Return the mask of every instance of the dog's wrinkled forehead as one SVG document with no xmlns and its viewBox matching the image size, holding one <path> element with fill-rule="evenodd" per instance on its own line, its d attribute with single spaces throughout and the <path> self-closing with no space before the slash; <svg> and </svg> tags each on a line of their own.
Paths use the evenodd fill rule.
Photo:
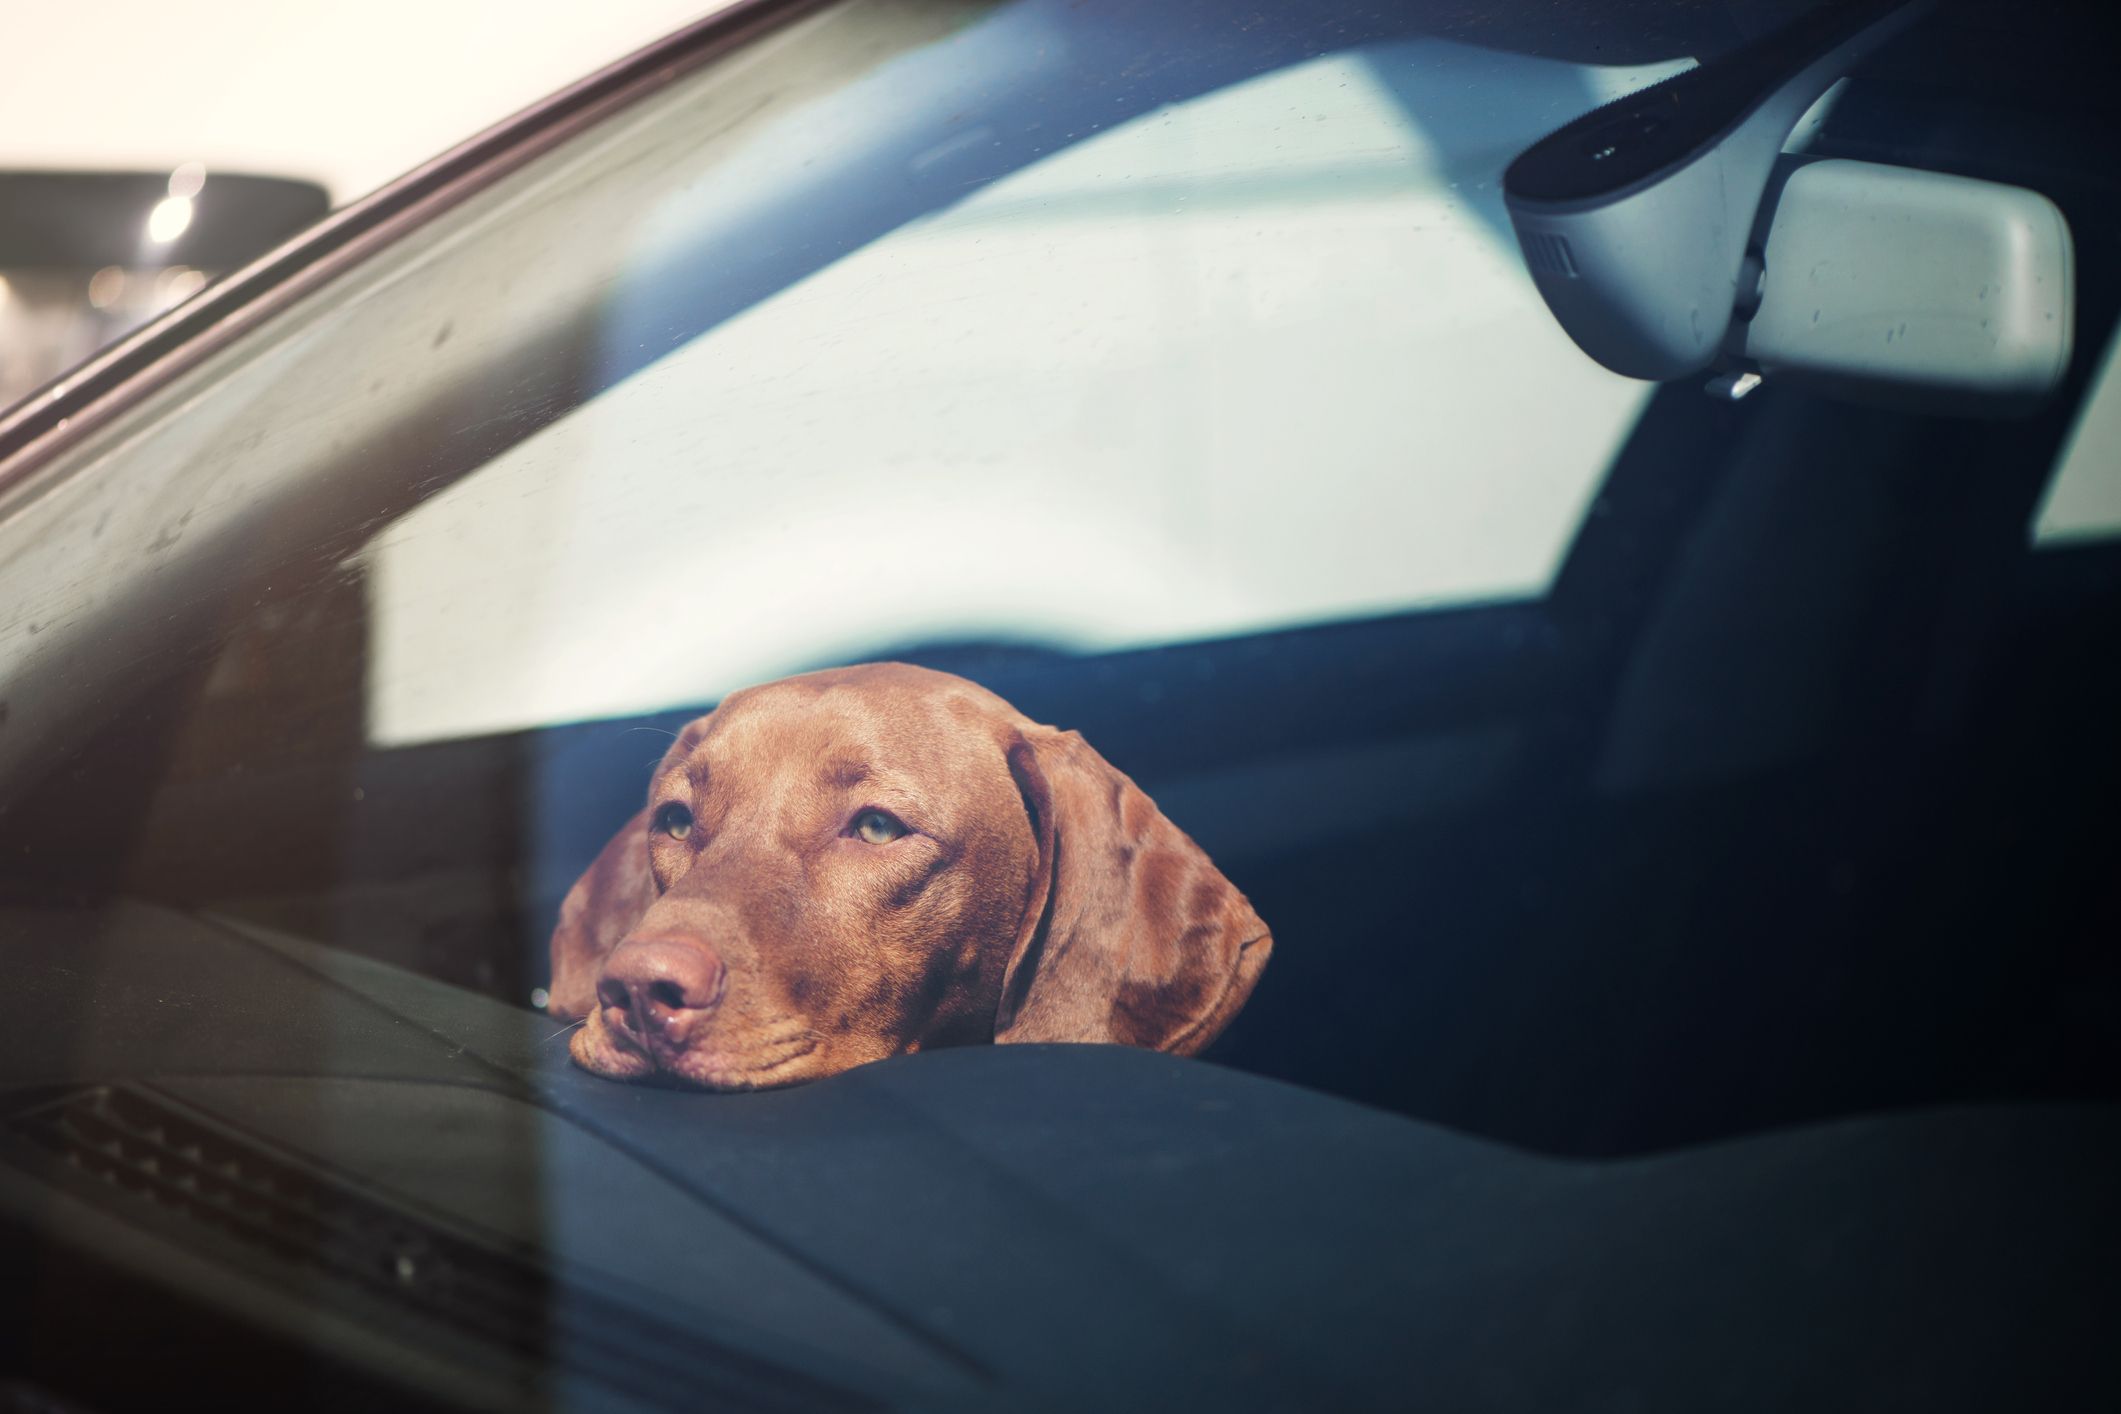
<svg viewBox="0 0 2121 1414">
<path fill-rule="evenodd" d="M 865 785 L 918 790 L 923 783 L 943 784 L 1003 769 L 1002 736 L 1015 714 L 1006 704 L 970 684 L 950 679 L 951 691 L 937 692 L 938 673 L 897 666 L 810 674 L 734 693 L 707 717 L 688 727 L 666 756 L 657 776 L 678 773 L 697 791 L 719 784 L 756 789 L 771 784 L 761 776 L 832 789 L 854 790 Z"/>
</svg>

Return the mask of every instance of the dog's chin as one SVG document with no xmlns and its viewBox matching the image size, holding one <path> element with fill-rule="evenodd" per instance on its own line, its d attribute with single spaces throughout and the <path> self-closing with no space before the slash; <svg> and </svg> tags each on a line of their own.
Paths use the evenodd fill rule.
<svg viewBox="0 0 2121 1414">
<path fill-rule="evenodd" d="M 817 1056 L 818 1040 L 813 1036 L 761 1047 L 693 1043 L 652 1055 L 614 1036 L 594 1014 L 585 1025 L 577 1029 L 569 1043 L 570 1055 L 580 1067 L 606 1079 L 718 1091 L 740 1091 L 776 1088 L 827 1075 L 834 1068 Z"/>
</svg>

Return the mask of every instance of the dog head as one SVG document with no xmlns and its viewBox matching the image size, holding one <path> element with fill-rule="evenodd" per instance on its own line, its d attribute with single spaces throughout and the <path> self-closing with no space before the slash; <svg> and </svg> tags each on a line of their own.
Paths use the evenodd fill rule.
<svg viewBox="0 0 2121 1414">
<path fill-rule="evenodd" d="M 1105 1041 L 1190 1053 L 1205 1047 L 1239 1009 L 1264 966 L 1272 939 L 1244 898 L 1138 788 L 1077 736 L 1031 723 L 998 697 L 959 677 L 884 663 L 806 675 L 739 692 L 679 734 L 654 774 L 647 804 L 608 845 L 566 898 L 553 939 L 552 1012 L 587 1020 L 571 1041 L 575 1060 L 597 1074 L 736 1090 L 786 1084 L 921 1048 L 999 1041 Z"/>
</svg>

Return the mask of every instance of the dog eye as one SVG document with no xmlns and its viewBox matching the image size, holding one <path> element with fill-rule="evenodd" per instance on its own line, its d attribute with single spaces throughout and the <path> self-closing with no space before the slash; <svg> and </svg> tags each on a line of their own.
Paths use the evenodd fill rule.
<svg viewBox="0 0 2121 1414">
<path fill-rule="evenodd" d="M 652 827 L 654 831 L 665 834 L 674 839 L 682 840 L 689 835 L 694 819 L 689 809 L 681 803 L 672 802 L 664 805 L 655 814 Z"/>
<path fill-rule="evenodd" d="M 879 845 L 891 842 L 909 833 L 908 827 L 889 813 L 881 810 L 871 809 L 859 813 L 852 823 L 853 832 L 866 842 Z"/>
</svg>

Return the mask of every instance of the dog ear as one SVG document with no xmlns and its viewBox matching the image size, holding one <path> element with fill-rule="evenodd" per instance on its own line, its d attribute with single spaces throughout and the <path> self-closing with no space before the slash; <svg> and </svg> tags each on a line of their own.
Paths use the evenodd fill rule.
<svg viewBox="0 0 2121 1414">
<path fill-rule="evenodd" d="M 556 1017 L 578 1020 L 594 1008 L 596 983 L 604 957 L 630 932 L 657 897 L 648 850 L 649 812 L 645 806 L 610 840 L 564 898 L 550 944 L 552 974 L 547 1010 Z"/>
<path fill-rule="evenodd" d="M 1074 733 L 1029 726 L 1008 746 L 1008 761 L 1030 816 L 1039 856 L 1026 913 L 1004 976 L 996 1028 L 997 1042 L 1072 1041 L 1116 1042 L 1185 1055 L 1205 1048 L 1242 1007 L 1267 960 L 1272 937 L 1246 899 L 1135 784 Z"/>
</svg>

